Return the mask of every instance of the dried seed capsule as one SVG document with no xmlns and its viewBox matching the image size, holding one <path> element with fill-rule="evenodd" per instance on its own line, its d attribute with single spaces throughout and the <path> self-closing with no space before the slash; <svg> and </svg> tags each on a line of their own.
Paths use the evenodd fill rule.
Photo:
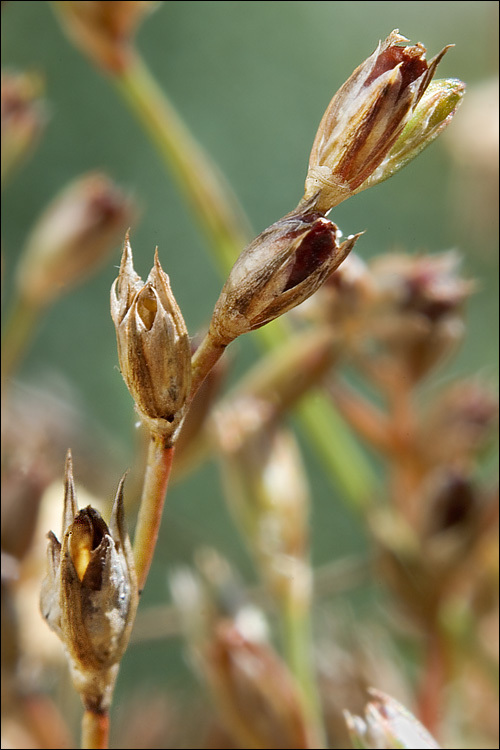
<svg viewBox="0 0 500 750">
<path fill-rule="evenodd" d="M 97 711 L 105 710 L 109 705 L 121 657 L 127 645 L 138 601 L 137 583 L 131 546 L 125 526 L 123 502 L 123 478 L 120 483 L 113 506 L 109 528 L 96 510 L 89 506 L 78 512 L 74 485 L 71 456 L 69 451 L 66 462 L 62 545 L 51 531 L 48 535 L 48 574 L 43 583 L 40 603 L 42 614 L 64 644 L 68 657 L 73 681 L 87 709 Z"/>
<path fill-rule="evenodd" d="M 40 216 L 29 237 L 16 273 L 16 283 L 20 294 L 27 303 L 37 308 L 50 304 L 65 291 L 79 283 L 95 270 L 115 248 L 120 242 L 135 213 L 134 202 L 103 173 L 91 172 L 77 179 L 65 187 Z"/>
<path fill-rule="evenodd" d="M 210 336 L 219 346 L 225 346 L 240 335 L 260 327 L 296 306 L 312 295 L 345 258 L 360 235 L 351 236 L 341 244 L 337 244 L 338 231 L 335 224 L 316 211 L 310 211 L 308 204 L 302 204 L 297 210 L 284 217 L 260 234 L 241 254 L 233 267 L 216 304 L 210 326 Z"/>
<path fill-rule="evenodd" d="M 2 72 L 1 77 L 1 150 L 2 154 L 1 173 L 2 184 L 15 170 L 31 152 L 37 143 L 47 121 L 47 111 L 45 103 L 41 96 L 43 88 L 42 82 L 36 74 L 11 72 Z"/>
<path fill-rule="evenodd" d="M 108 72 L 115 73 L 121 72 L 130 60 L 131 52 L 131 42 L 138 26 L 143 17 L 156 7 L 158 3 L 146 0 L 77 2 L 70 0 L 61 0 L 53 4 L 68 35 L 74 43 L 98 65 Z"/>
<path fill-rule="evenodd" d="M 141 418 L 153 432 L 170 444 L 175 440 L 185 414 L 191 379 L 191 353 L 188 333 L 182 315 L 171 290 L 168 275 L 162 270 L 156 251 L 154 266 L 144 284 L 133 268 L 131 247 L 127 235 L 118 278 L 114 282 L 111 292 L 111 314 L 116 328 L 119 363 L 122 374 Z"/>
<path fill-rule="evenodd" d="M 315 207 L 324 213 L 354 193 L 381 163 L 400 135 L 433 77 L 437 65 L 448 48 L 444 49 L 428 63 L 425 59 L 426 49 L 422 44 L 403 46 L 408 40 L 395 30 L 378 47 L 376 51 L 357 68 L 332 99 L 320 123 L 311 153 L 305 187 L 305 199 L 315 198 Z"/>
</svg>

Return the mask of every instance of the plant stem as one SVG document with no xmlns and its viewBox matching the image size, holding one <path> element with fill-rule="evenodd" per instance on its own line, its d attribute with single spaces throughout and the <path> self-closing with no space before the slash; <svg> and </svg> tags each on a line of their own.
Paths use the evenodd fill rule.
<svg viewBox="0 0 500 750">
<path fill-rule="evenodd" d="M 282 625 L 286 661 L 300 688 L 303 696 L 305 713 L 316 740 L 314 747 L 322 748 L 326 747 L 320 703 L 314 665 L 314 656 L 312 652 L 312 646 L 311 601 L 311 596 L 305 596 L 303 591 L 297 594 L 296 588 L 292 582 L 281 597 L 280 602 L 280 617 Z"/>
<path fill-rule="evenodd" d="M 189 397 L 189 402 L 191 402 L 202 383 L 208 374 L 223 354 L 226 348 L 225 346 L 215 344 L 209 332 L 208 332 L 195 352 L 192 358 L 192 376 L 191 389 Z"/>
<path fill-rule="evenodd" d="M 96 712 L 89 710 L 85 710 L 82 720 L 82 729 L 81 746 L 83 750 L 107 750 L 109 742 L 109 714 L 107 711 L 103 712 Z"/>
<path fill-rule="evenodd" d="M 436 624 L 433 630 L 427 634 L 426 651 L 422 678 L 417 698 L 418 704 L 418 718 L 433 736 L 439 740 L 443 709 L 443 695 L 449 675 L 449 667 L 446 650 L 445 636 L 438 630 L 440 625 Z"/>
<path fill-rule="evenodd" d="M 191 204 L 218 261 L 222 268 L 231 267 L 252 234 L 244 213 L 222 175 L 203 149 L 192 136 L 165 93 L 158 85 L 142 59 L 137 54 L 124 72 L 112 78 L 119 91 L 142 123 L 161 153 L 168 167 L 174 174 L 186 197 Z"/>
<path fill-rule="evenodd" d="M 153 434 L 150 441 L 142 494 L 140 505 L 133 546 L 139 593 L 143 590 L 151 564 L 158 536 L 167 489 L 174 453 L 174 446 L 165 446 L 163 440 Z"/>
<path fill-rule="evenodd" d="M 22 297 L 17 294 L 7 318 L 2 339 L 2 387 L 6 384 L 17 368 L 28 346 L 37 324 L 37 320 L 40 314 L 38 306 L 31 305 Z"/>
</svg>

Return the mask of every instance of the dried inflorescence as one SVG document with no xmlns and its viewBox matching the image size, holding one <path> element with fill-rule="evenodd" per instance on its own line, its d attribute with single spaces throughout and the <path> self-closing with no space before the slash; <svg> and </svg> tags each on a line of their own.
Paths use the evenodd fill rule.
<svg viewBox="0 0 500 750">
<path fill-rule="evenodd" d="M 43 583 L 40 604 L 42 613 L 51 628 L 63 642 L 68 658 L 73 681 L 87 709 L 98 712 L 108 710 L 121 658 L 127 646 L 138 602 L 138 594 L 134 562 L 129 538 L 125 525 L 123 501 L 123 479 L 119 486 L 113 506 L 109 528 L 98 512 L 90 506 L 78 511 L 73 476 L 71 454 L 68 453 L 66 463 L 62 543 L 50 531 L 48 535 L 48 574 Z"/>
</svg>

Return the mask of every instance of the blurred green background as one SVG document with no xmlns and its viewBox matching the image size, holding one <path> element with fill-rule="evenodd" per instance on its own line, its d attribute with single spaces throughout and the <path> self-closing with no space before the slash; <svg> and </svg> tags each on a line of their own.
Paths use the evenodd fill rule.
<svg viewBox="0 0 500 750">
<path fill-rule="evenodd" d="M 426 45 L 429 59 L 446 44 L 455 43 L 438 68 L 438 77 L 458 77 L 468 84 L 468 96 L 498 72 L 498 2 L 204 2 L 166 2 L 140 26 L 137 46 L 193 132 L 225 173 L 249 216 L 256 233 L 293 208 L 301 196 L 310 148 L 319 122 L 331 96 L 356 67 L 392 29 Z M 51 118 L 37 151 L 6 187 L 3 197 L 3 312 L 8 308 L 15 262 L 32 222 L 54 194 L 77 175 L 95 168 L 104 170 L 136 196 L 142 208 L 141 219 L 131 234 L 136 269 L 145 278 L 151 266 L 155 244 L 192 336 L 207 322 L 222 282 L 193 219 L 148 138 L 110 84 L 65 38 L 47 2 L 8 2 L 2 11 L 2 67 L 38 71 L 44 77 Z M 455 121 L 449 131 L 395 178 L 340 205 L 331 216 L 346 234 L 367 230 L 355 249 L 365 259 L 393 249 L 434 252 L 457 247 L 462 256 L 465 275 L 477 279 L 479 291 L 468 304 L 468 335 L 457 357 L 437 377 L 478 373 L 493 381 L 498 373 L 498 237 L 496 180 L 486 189 L 452 139 Z M 110 456 L 108 498 L 112 495 L 120 474 L 134 459 L 134 417 L 131 400 L 118 372 L 114 330 L 109 313 L 109 293 L 121 252 L 117 246 L 115 258 L 98 275 L 59 301 L 47 314 L 18 374 L 23 383 L 65 382 Z M 166 574 L 168 566 L 191 559 L 192 549 L 201 544 L 215 546 L 251 577 L 250 564 L 225 510 L 216 468 L 211 463 L 172 488 L 145 603 L 167 601 Z M 363 549 L 365 541 L 358 522 L 322 476 L 322 468 L 303 439 L 313 489 L 312 548 L 316 565 Z M 118 690 L 126 690 L 130 682 L 184 684 L 188 679 L 177 640 L 131 648 L 125 658 Z M 233 347 L 234 378 L 256 357 L 253 336 L 247 336 Z M 365 591 L 349 605 L 367 612 L 374 603 Z M 479 128 L 470 134 L 471 143 L 486 141 Z M 73 456 L 78 480 L 78 457 Z"/>
</svg>

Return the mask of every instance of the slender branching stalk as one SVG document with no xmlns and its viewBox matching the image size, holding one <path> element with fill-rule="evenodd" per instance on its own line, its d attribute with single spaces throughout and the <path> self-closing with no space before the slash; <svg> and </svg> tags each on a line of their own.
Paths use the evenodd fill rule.
<svg viewBox="0 0 500 750">
<path fill-rule="evenodd" d="M 16 371 L 31 340 L 40 310 L 19 296 L 16 297 L 8 314 L 2 341 L 2 388 L 6 385 Z"/>
<path fill-rule="evenodd" d="M 174 446 L 165 447 L 161 439 L 151 436 L 150 440 L 142 494 L 136 528 L 133 547 L 138 583 L 139 593 L 143 590 L 151 564 L 156 546 L 174 453 Z"/>
<path fill-rule="evenodd" d="M 215 262 L 224 275 L 228 273 L 239 254 L 252 237 L 248 220 L 220 172 L 193 136 L 165 92 L 158 84 L 140 54 L 136 50 L 124 69 L 110 78 L 141 123 L 157 148 L 167 167 L 174 175 L 192 207 L 208 240 Z M 374 475 L 363 453 L 331 403 L 321 389 L 313 389 L 310 394 L 305 395 L 298 409 L 299 418 L 324 462 L 331 481 L 340 488 L 342 497 L 354 508 L 362 509 L 374 483 Z M 207 337 L 195 354 L 194 363 L 192 396 L 223 352 Z M 276 347 L 289 337 L 289 328 L 284 320 L 280 318 L 255 332 L 262 345 L 267 349 Z"/>
</svg>

